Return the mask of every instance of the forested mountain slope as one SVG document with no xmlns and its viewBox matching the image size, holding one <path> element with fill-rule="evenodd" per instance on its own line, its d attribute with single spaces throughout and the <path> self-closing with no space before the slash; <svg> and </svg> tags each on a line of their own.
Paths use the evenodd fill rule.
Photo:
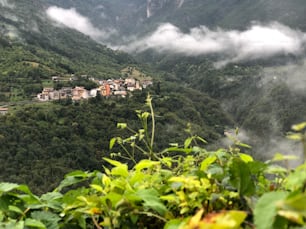
<svg viewBox="0 0 306 229">
<path fill-rule="evenodd" d="M 9 1 L 10 5 L 0 5 L 0 68 L 1 92 L 6 92 L 0 95 L 3 101 L 9 100 L 10 93 L 14 93 L 15 89 L 18 91 L 19 97 L 24 98 L 41 91 L 43 80 L 51 79 L 52 75 L 63 75 L 68 74 L 87 75 L 95 77 L 106 78 L 114 77 L 120 75 L 120 70 L 127 65 L 135 62 L 131 57 L 121 52 L 115 52 L 105 46 L 97 43 L 87 36 L 74 30 L 69 29 L 58 25 L 49 19 L 45 11 L 47 6 L 41 1 Z"/>
<path fill-rule="evenodd" d="M 88 36 L 55 22 L 46 13 L 49 6 L 45 1 L 11 0 L 13 1 L 0 1 L 0 95 L 1 105 L 9 108 L 9 114 L 0 117 L 0 155 L 1 167 L 0 180 L 11 182 L 26 182 L 37 192 L 43 192 L 56 186 L 64 174 L 75 169 L 91 170 L 102 168 L 101 156 L 109 156 L 109 140 L 118 134 L 116 126 L 117 122 L 128 122 L 137 128 L 135 110 L 142 109 L 147 93 L 151 93 L 153 97 L 153 103 L 156 107 L 157 131 L 157 151 L 171 143 L 181 143 L 189 135 L 183 131 L 190 123 L 193 132 L 202 136 L 211 143 L 223 137 L 224 126 L 232 126 L 232 120 L 222 109 L 219 102 L 206 94 L 180 84 L 177 78 L 172 75 L 149 66 L 143 66 L 144 71 L 148 71 L 153 78 L 153 86 L 141 92 L 134 92 L 129 99 L 111 98 L 107 99 L 99 97 L 89 100 L 72 103 L 70 99 L 51 103 L 45 103 L 39 104 L 31 98 L 43 89 L 46 81 L 51 81 L 51 77 L 55 75 L 88 75 L 99 79 L 118 78 L 122 76 L 120 70 L 129 65 L 137 66 L 134 58 L 120 51 L 114 51 L 96 42 Z M 55 86 L 49 82 L 48 87 Z"/>
</svg>

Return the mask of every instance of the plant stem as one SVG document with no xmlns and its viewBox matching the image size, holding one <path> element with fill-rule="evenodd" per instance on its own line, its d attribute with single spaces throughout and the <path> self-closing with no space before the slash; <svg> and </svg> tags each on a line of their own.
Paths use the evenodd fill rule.
<svg viewBox="0 0 306 229">
<path fill-rule="evenodd" d="M 94 217 L 95 216 L 91 216 L 93 222 L 97 229 L 102 229 L 102 228 L 98 223 Z"/>
<path fill-rule="evenodd" d="M 154 112 L 152 104 L 152 99 L 150 95 L 148 95 L 147 100 L 147 104 L 149 105 L 152 121 L 151 139 L 150 144 L 150 159 L 154 158 L 153 157 L 153 147 L 154 143 L 155 131 L 155 119 Z"/>
</svg>

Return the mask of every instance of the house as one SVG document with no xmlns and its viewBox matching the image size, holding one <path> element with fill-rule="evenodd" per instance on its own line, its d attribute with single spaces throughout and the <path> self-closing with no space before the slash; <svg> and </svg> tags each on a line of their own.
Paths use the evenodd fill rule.
<svg viewBox="0 0 306 229">
<path fill-rule="evenodd" d="M 136 80 L 133 78 L 130 77 L 125 79 L 125 84 L 130 85 L 135 85 L 136 84 Z"/>
<path fill-rule="evenodd" d="M 51 98 L 50 94 L 53 93 L 54 89 L 52 88 L 43 88 L 43 90 L 41 94 L 40 92 L 37 96 L 38 100 L 41 101 L 47 101 L 51 100 Z"/>
<path fill-rule="evenodd" d="M 55 81 L 56 82 L 61 80 L 60 76 L 52 76 L 52 81 Z"/>
<path fill-rule="evenodd" d="M 144 89 L 148 87 L 149 86 L 153 85 L 153 81 L 151 80 L 142 80 L 141 83 L 143 89 L 144 87 Z"/>
<path fill-rule="evenodd" d="M 50 99 L 48 94 L 39 93 L 37 96 L 37 99 L 40 101 L 49 101 L 49 99 Z"/>
<path fill-rule="evenodd" d="M 60 92 L 56 90 L 54 90 L 50 92 L 49 95 L 49 100 L 59 100 L 60 98 Z"/>
<path fill-rule="evenodd" d="M 135 89 L 135 85 L 133 84 L 128 84 L 127 86 L 127 90 L 130 91 L 134 91 Z"/>
<path fill-rule="evenodd" d="M 120 91 L 116 91 L 112 92 L 114 93 L 114 95 L 123 97 L 124 99 L 127 95 L 127 91 L 123 90 L 125 91 L 122 90 Z"/>
<path fill-rule="evenodd" d="M 4 115 L 7 114 L 9 109 L 4 107 L 0 107 L 0 115 Z"/>
<path fill-rule="evenodd" d="M 89 94 L 87 90 L 83 87 L 74 87 L 76 88 L 72 89 L 72 100 L 75 100 L 73 101 L 78 100 L 85 99 L 89 98 Z"/>
<path fill-rule="evenodd" d="M 103 85 L 99 87 L 100 92 L 102 96 L 110 96 L 111 94 L 111 88 L 110 84 L 106 83 L 104 84 Z"/>
<path fill-rule="evenodd" d="M 96 97 L 99 92 L 100 94 L 100 90 L 96 88 L 95 89 L 91 89 L 89 93 L 89 97 Z"/>
<path fill-rule="evenodd" d="M 59 90 L 59 95 L 60 99 L 66 99 L 72 96 L 72 88 L 70 87 L 65 87 Z"/>
</svg>

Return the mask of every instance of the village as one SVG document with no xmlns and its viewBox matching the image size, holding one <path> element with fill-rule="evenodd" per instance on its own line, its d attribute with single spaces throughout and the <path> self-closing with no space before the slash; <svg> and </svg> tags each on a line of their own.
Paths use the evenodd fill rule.
<svg viewBox="0 0 306 229">
<path fill-rule="evenodd" d="M 125 80 L 121 78 L 117 79 L 99 80 L 92 77 L 88 78 L 90 80 L 96 83 L 98 87 L 90 90 L 84 89 L 86 88 L 81 86 L 71 87 L 64 87 L 58 90 L 53 89 L 55 88 L 47 87 L 43 88 L 43 91 L 37 95 L 37 100 L 42 102 L 47 101 L 66 99 L 70 98 L 74 101 L 78 101 L 82 100 L 96 97 L 99 95 L 104 97 L 117 96 L 125 98 L 132 92 L 138 90 L 142 90 L 153 84 L 151 77 L 146 77 L 140 72 L 136 69 L 132 67 L 127 67 L 121 71 L 122 75 L 126 77 Z M 52 79 L 53 81 L 58 82 L 63 79 L 59 76 L 53 76 Z M 72 77 L 68 80 L 74 80 L 74 77 Z M 87 77 L 86 75 L 81 77 Z"/>
</svg>

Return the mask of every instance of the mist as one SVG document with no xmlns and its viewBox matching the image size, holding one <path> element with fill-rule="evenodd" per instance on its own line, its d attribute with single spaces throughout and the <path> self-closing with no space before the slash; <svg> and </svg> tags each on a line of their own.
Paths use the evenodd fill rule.
<svg viewBox="0 0 306 229">
<path fill-rule="evenodd" d="M 104 39 L 108 37 L 115 32 L 115 31 L 111 29 L 103 30 L 96 28 L 91 22 L 88 18 L 80 14 L 76 9 L 72 8 L 68 9 L 64 9 L 59 7 L 53 6 L 52 6 L 48 8 L 46 12 L 49 17 L 54 21 L 60 24 L 70 28 L 78 31 L 84 34 L 89 36 L 93 39 L 98 41 Z"/>
<path fill-rule="evenodd" d="M 2 7 L 13 8 L 15 7 L 13 3 L 9 3 L 9 0 L 0 0 L 0 4 Z"/>
<path fill-rule="evenodd" d="M 295 63 L 287 63 L 286 65 L 269 67 L 265 67 L 263 70 L 264 76 L 261 82 L 262 85 L 265 85 L 269 82 L 274 81 L 281 81 L 287 84 L 288 88 L 292 91 L 303 95 L 305 94 L 306 86 L 306 79 L 305 75 L 306 69 L 306 59 L 301 59 L 299 62 Z"/>
<path fill-rule="evenodd" d="M 182 32 L 179 28 L 169 23 L 160 25 L 154 32 L 147 36 L 133 41 L 126 45 L 118 48 L 131 53 L 135 52 L 137 53 L 152 49 L 160 53 L 171 53 L 191 56 L 195 56 L 213 54 L 222 54 L 223 58 L 220 60 L 220 64 L 225 64 L 231 62 L 240 62 L 245 60 L 264 59 L 278 55 L 288 55 L 286 54 L 298 55 L 304 50 L 306 39 L 306 35 L 300 31 L 292 29 L 277 22 L 274 22 L 267 25 L 262 25 L 258 23 L 254 23 L 244 31 L 233 30 L 229 31 L 219 28 L 212 30 L 204 26 L 193 28 L 187 33 Z"/>
</svg>

